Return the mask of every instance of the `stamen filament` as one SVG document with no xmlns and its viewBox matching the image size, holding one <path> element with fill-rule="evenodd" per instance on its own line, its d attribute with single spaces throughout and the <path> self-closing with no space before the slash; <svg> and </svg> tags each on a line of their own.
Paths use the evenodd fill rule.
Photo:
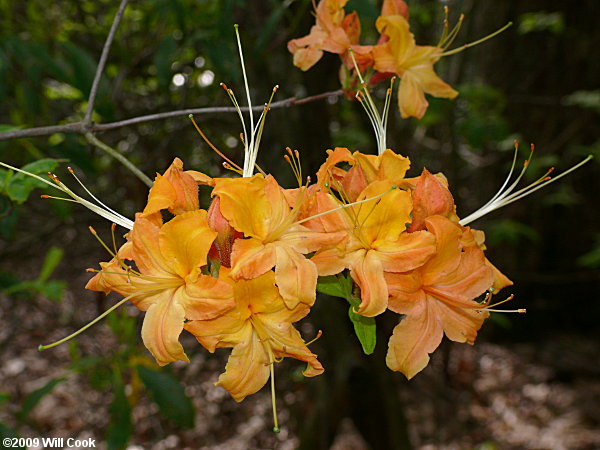
<svg viewBox="0 0 600 450">
<path fill-rule="evenodd" d="M 30 173 L 2 162 L 0 162 L 0 166 L 2 166 L 38 180 L 45 184 L 66 194 L 76 202 L 91 210 L 93 212 L 110 221 L 130 230 L 133 228 L 133 221 L 123 216 L 105 208 L 104 206 L 99 206 L 79 196 L 72 191 L 65 185 L 53 174 L 49 174 L 54 183 L 51 182 L 35 174 Z"/>
<path fill-rule="evenodd" d="M 105 317 L 120 306 L 129 300 L 133 297 L 140 294 L 134 294 L 123 299 L 114 305 L 99 316 L 81 328 L 79 330 L 64 338 L 51 344 L 38 346 L 38 351 L 42 351 L 59 345 L 75 337 Z"/>
<path fill-rule="evenodd" d="M 211 148 L 214 151 L 229 164 L 237 169 L 241 171 L 241 167 L 232 161 L 213 145 L 211 141 L 206 137 L 198 125 L 194 118 L 193 114 L 189 114 L 188 118 L 189 117 L 197 131 L 201 136 L 204 140 Z"/>
<path fill-rule="evenodd" d="M 347 208 L 351 206 L 359 205 L 363 203 L 378 199 L 389 193 L 397 188 L 394 184 L 391 188 L 384 192 L 373 197 L 361 200 L 346 204 L 342 204 L 338 207 L 306 218 L 300 220 L 294 223 L 297 225 L 316 218 Z"/>
<path fill-rule="evenodd" d="M 460 52 L 468 48 L 475 46 L 484 42 L 496 36 L 504 31 L 508 28 L 514 24 L 512 22 L 508 22 L 508 23 L 499 29 L 492 33 L 478 40 L 464 45 L 453 50 L 442 52 L 436 56 L 441 57 L 452 55 Z"/>
<path fill-rule="evenodd" d="M 270 366 L 270 373 L 271 389 L 272 405 L 274 425 L 273 430 L 275 433 L 279 433 L 280 429 L 278 423 L 276 404 L 275 383 L 275 377 L 274 364 L 272 352 L 271 351 L 269 355 L 271 359 Z"/>
</svg>

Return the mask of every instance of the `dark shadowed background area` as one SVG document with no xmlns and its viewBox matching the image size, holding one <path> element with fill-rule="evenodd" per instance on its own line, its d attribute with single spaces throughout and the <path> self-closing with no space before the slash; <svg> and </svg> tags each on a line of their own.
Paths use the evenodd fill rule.
<svg viewBox="0 0 600 450">
<path fill-rule="evenodd" d="M 378 318 L 378 346 L 373 356 L 363 356 L 340 298 L 319 298 L 312 312 L 298 327 L 309 340 L 322 328 L 324 336 L 311 346 L 327 370 L 319 379 L 302 379 L 300 362 L 287 359 L 276 367 L 281 434 L 271 433 L 270 395 L 266 388 L 237 405 L 225 391 L 212 385 L 224 367 L 229 350 L 210 355 L 189 335 L 181 337 L 192 362 L 159 369 L 140 342 L 141 313 L 133 306 L 125 307 L 68 344 L 39 353 L 36 347 L 68 335 L 112 305 L 119 298 L 83 290 L 90 275 L 84 270 L 110 258 L 88 231 L 90 224 L 109 242 L 111 224 L 77 205 L 38 198 L 45 191 L 0 169 L 0 436 L 95 438 L 98 448 L 163 449 L 303 448 L 307 449 L 472 448 L 583 449 L 600 447 L 600 336 L 599 327 L 600 235 L 599 190 L 600 127 L 599 2 L 546 0 L 410 1 L 411 27 L 419 44 L 436 44 L 447 4 L 452 24 L 462 12 L 466 17 L 455 46 L 474 41 L 511 21 L 515 24 L 497 38 L 439 62 L 435 69 L 461 93 L 455 101 L 430 99 L 430 108 L 423 120 L 403 120 L 392 107 L 387 145 L 412 159 L 411 177 L 425 168 L 446 174 L 462 217 L 486 202 L 502 184 L 512 161 L 514 139 L 521 141 L 520 166 L 532 141 L 537 148 L 524 182 L 532 182 L 552 165 L 559 174 L 592 153 L 596 159 L 561 181 L 472 224 L 486 233 L 489 259 L 516 283 L 504 295 L 516 294 L 507 307 L 528 309 L 527 315 L 496 314 L 486 322 L 474 347 L 446 342 L 434 354 L 429 367 L 410 381 L 385 367 L 386 342 L 398 317 L 384 315 Z M 314 23 L 311 1 L 132 0 L 122 16 L 99 87 L 92 118 L 98 125 L 178 109 L 231 105 L 220 81 L 244 98 L 233 24 L 239 23 L 254 104 L 266 102 L 274 84 L 281 85 L 276 99 L 301 98 L 339 89 L 339 57 L 328 54 L 306 74 L 294 67 L 285 43 L 306 34 Z M 82 121 L 101 51 L 119 4 L 117 0 L 0 1 L 0 132 Z M 344 146 L 367 153 L 377 152 L 370 125 L 360 106 L 338 96 L 270 111 L 257 162 L 287 187 L 293 187 L 293 176 L 281 157 L 286 146 L 300 150 L 305 175 L 314 175 L 329 147 Z M 61 133 L 0 141 L 0 160 L 18 167 L 42 160 L 29 168 L 40 173 L 51 169 L 74 188 L 66 167 L 71 165 L 89 189 L 110 206 L 130 218 L 144 207 L 149 189 L 125 167 L 79 133 Z M 126 157 L 151 179 L 179 156 L 187 168 L 222 176 L 221 162 L 196 133 L 185 113 L 176 117 L 96 131 L 94 135 Z M 240 125 L 236 113 L 196 114 L 197 121 L 216 146 L 236 161 L 241 161 Z M 347 10 L 360 12 L 364 43 L 374 43 L 379 1 L 349 0 Z M 208 192 L 200 191 L 204 207 L 208 207 Z M 382 102 L 383 85 L 374 90 Z"/>
</svg>

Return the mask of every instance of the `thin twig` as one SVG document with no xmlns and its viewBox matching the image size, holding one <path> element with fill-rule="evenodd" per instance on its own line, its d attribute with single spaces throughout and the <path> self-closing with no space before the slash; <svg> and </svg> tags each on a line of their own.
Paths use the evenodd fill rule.
<svg viewBox="0 0 600 450">
<path fill-rule="evenodd" d="M 83 133 L 83 122 L 77 122 L 59 125 L 37 127 L 20 130 L 13 130 L 0 133 L 0 141 L 4 141 L 13 139 L 40 136 L 48 136 L 57 133 Z"/>
<path fill-rule="evenodd" d="M 127 167 L 136 176 L 149 187 L 152 187 L 153 183 L 149 178 L 124 156 L 114 149 L 98 139 L 91 132 L 85 133 L 85 137 L 90 143 L 104 151 Z"/>
<path fill-rule="evenodd" d="M 194 108 L 178 110 L 168 112 L 146 115 L 120 121 L 102 124 L 94 124 L 92 130 L 104 131 L 140 123 L 164 119 L 181 116 L 208 114 L 219 113 L 232 113 L 238 111 L 233 107 L 205 107 L 203 108 Z M 270 109 L 284 108 L 303 104 L 331 97 L 337 97 L 343 94 L 342 90 L 338 90 L 319 94 L 301 99 L 294 97 L 271 103 Z M 253 111 L 262 112 L 265 106 L 263 105 L 253 107 Z M 248 111 L 247 106 L 240 109 L 244 112 Z M 0 140 L 2 140 L 2 134 L 0 134 Z"/>
<path fill-rule="evenodd" d="M 99 85 L 113 40 L 123 14 L 129 0 L 122 0 L 114 19 L 104 45 L 98 65 L 95 74 L 88 100 L 88 104 L 83 122 L 86 124 L 90 124 L 97 92 Z"/>
<path fill-rule="evenodd" d="M 51 135 L 57 133 L 77 133 L 84 134 L 88 132 L 103 131 L 119 128 L 135 124 L 181 116 L 221 113 L 236 112 L 235 108 L 231 107 L 207 107 L 203 108 L 193 108 L 141 116 L 120 121 L 101 124 L 92 124 L 87 128 L 83 122 L 78 122 L 61 125 L 39 127 L 20 130 L 16 130 L 0 133 L 0 141 L 4 141 L 12 139 Z M 319 94 L 300 99 L 293 97 L 272 103 L 270 109 L 276 109 L 300 105 L 330 97 L 338 97 L 343 94 L 341 90 L 338 90 Z M 262 111 L 265 106 L 257 106 L 254 110 Z M 245 112 L 249 108 L 240 108 Z"/>
</svg>

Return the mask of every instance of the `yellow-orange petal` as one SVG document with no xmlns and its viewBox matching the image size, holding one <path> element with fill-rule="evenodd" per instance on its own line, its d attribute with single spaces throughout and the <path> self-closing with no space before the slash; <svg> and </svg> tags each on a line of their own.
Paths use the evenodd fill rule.
<svg viewBox="0 0 600 450">
<path fill-rule="evenodd" d="M 197 210 L 199 206 L 198 197 L 198 187 L 193 177 L 183 171 L 183 162 L 178 158 L 176 158 L 163 176 L 158 174 L 150 191 L 147 204 L 143 212 L 144 215 L 150 215 L 158 212 L 163 209 L 167 209 L 174 214 L 180 214 L 187 211 Z"/>
<path fill-rule="evenodd" d="M 162 226 L 158 235 L 161 256 L 172 272 L 185 279 L 188 275 L 199 272 L 201 267 L 206 266 L 208 252 L 218 232 L 209 229 L 206 210 L 195 210 L 177 216 Z"/>
<path fill-rule="evenodd" d="M 190 362 L 179 342 L 179 335 L 183 329 L 185 317 L 185 312 L 183 306 L 174 299 L 174 289 L 162 291 L 155 296 L 155 300 L 146 312 L 142 328 L 142 338 L 145 345 L 155 358 L 158 364 L 162 366 L 174 361 L 181 360 L 186 362 Z"/>
<path fill-rule="evenodd" d="M 384 271 L 389 272 L 406 272 L 424 265 L 428 259 L 434 255 L 436 250 L 434 235 L 426 231 L 411 233 L 402 233 L 397 241 L 375 241 L 372 246 L 382 264 Z"/>
<path fill-rule="evenodd" d="M 275 266 L 276 262 L 276 246 L 272 244 L 263 244 L 259 239 L 250 238 L 248 239 L 237 239 L 234 244 L 232 252 L 232 269 L 230 275 L 233 279 L 253 279 L 265 273 Z"/>
<path fill-rule="evenodd" d="M 220 375 L 216 384 L 223 387 L 229 392 L 236 402 L 241 402 L 245 397 L 254 393 L 261 389 L 267 383 L 270 373 L 270 363 L 262 342 L 250 326 L 244 327 L 245 335 L 241 340 L 241 342 L 234 347 L 226 365 L 225 372 Z"/>
<path fill-rule="evenodd" d="M 293 309 L 300 303 L 303 303 L 312 306 L 316 298 L 317 269 L 314 263 L 293 249 L 282 245 L 276 246 L 276 255 L 275 278 L 280 294 L 288 308 Z"/>
<path fill-rule="evenodd" d="M 387 366 L 392 370 L 402 372 L 409 380 L 425 368 L 430 360 L 429 356 L 439 345 L 443 336 L 443 330 L 437 318 L 436 307 L 435 303 L 428 300 L 423 302 L 419 302 L 409 315 L 405 316 L 395 328 L 388 344 L 388 351 L 386 357 Z"/>
<path fill-rule="evenodd" d="M 361 292 L 361 303 L 358 309 L 358 314 L 368 317 L 376 316 L 382 313 L 386 310 L 388 303 L 388 291 L 387 284 L 384 277 L 383 268 L 381 262 L 377 257 L 375 251 L 358 250 L 351 256 L 350 273 L 352 278 L 360 288 Z"/>
<path fill-rule="evenodd" d="M 219 278 L 206 275 L 199 275 L 194 283 L 188 283 L 178 291 L 180 301 L 184 306 L 187 320 L 208 320 L 219 316 L 232 309 L 235 305 L 235 301 L 232 286 Z"/>
</svg>

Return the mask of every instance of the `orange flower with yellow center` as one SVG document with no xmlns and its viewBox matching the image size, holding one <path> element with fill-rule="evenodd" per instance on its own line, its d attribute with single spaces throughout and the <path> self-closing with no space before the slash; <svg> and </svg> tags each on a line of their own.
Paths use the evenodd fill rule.
<svg viewBox="0 0 600 450">
<path fill-rule="evenodd" d="M 459 93 L 434 73 L 433 65 L 442 57 L 444 49 L 436 46 L 416 46 L 414 36 L 410 31 L 407 19 L 402 15 L 389 15 L 379 17 L 376 23 L 378 31 L 389 38 L 385 43 L 372 48 L 375 70 L 384 73 L 394 73 L 399 75 L 401 79 L 398 96 L 398 104 L 403 118 L 411 117 L 422 118 L 428 106 L 425 93 L 438 97 L 454 99 Z"/>
<path fill-rule="evenodd" d="M 164 365 L 177 360 L 189 361 L 179 341 L 179 335 L 183 329 L 185 320 L 201 320 L 215 318 L 234 307 L 232 286 L 217 278 L 202 274 L 202 269 L 207 263 L 207 253 L 217 233 L 209 229 L 204 209 L 182 213 L 163 225 L 155 217 L 147 218 L 142 213 L 137 214 L 133 229 L 128 235 L 128 242 L 123 245 L 114 259 L 107 263 L 101 263 L 102 270 L 88 282 L 86 288 L 107 293 L 113 291 L 128 297 L 141 310 L 146 312 L 142 328 L 142 340 L 159 364 Z M 137 269 L 132 269 L 125 264 L 125 260 L 133 261 Z"/>
<path fill-rule="evenodd" d="M 372 46 L 359 46 L 360 24 L 356 11 L 346 16 L 344 8 L 348 0 L 321 0 L 316 8 L 316 23 L 311 29 L 309 35 L 288 42 L 288 49 L 293 55 L 294 65 L 305 71 L 312 67 L 323 55 L 324 51 L 341 55 L 342 59 L 348 68 L 352 68 L 352 62 L 348 55 L 348 49 L 352 48 L 360 65 L 365 66 L 370 65 L 372 61 L 369 53 Z"/>
<path fill-rule="evenodd" d="M 311 260 L 318 266 L 320 276 L 334 275 L 348 268 L 353 279 L 360 288 L 362 301 L 357 312 L 365 316 L 375 316 L 386 310 L 388 301 L 388 289 L 384 276 L 384 272 L 406 272 L 421 266 L 435 251 L 433 235 L 426 231 L 406 233 L 406 226 L 411 220 L 410 216 L 412 205 L 410 193 L 395 187 L 388 181 L 377 181 L 372 183 L 361 193 L 356 204 L 349 205 L 338 212 L 322 216 L 315 220 L 307 222 L 307 225 L 330 232 L 343 232 L 347 235 L 344 246 L 326 248 L 317 252 Z M 333 196 L 320 192 L 313 207 L 318 211 L 328 211 L 340 206 Z"/>
<path fill-rule="evenodd" d="M 258 174 L 251 177 L 228 179 L 216 179 L 213 194 L 220 199 L 219 207 L 222 214 L 236 230 L 243 233 L 247 239 L 236 239 L 233 246 L 231 257 L 232 270 L 230 275 L 234 280 L 256 278 L 275 267 L 275 280 L 282 296 L 288 307 L 293 308 L 299 303 L 314 304 L 316 293 L 317 270 L 313 262 L 307 259 L 304 255 L 317 250 L 323 246 L 335 243 L 342 239 L 343 235 L 339 233 L 320 233 L 296 223 L 301 202 L 293 209 L 289 206 L 284 192 L 272 176 L 264 177 Z M 302 187 L 300 197 L 306 194 L 306 190 Z"/>
<path fill-rule="evenodd" d="M 444 334 L 453 341 L 473 344 L 483 322 L 489 315 L 487 302 L 479 303 L 473 300 L 491 288 L 495 278 L 494 271 L 486 262 L 483 252 L 475 245 L 465 246 L 463 239 L 463 228 L 443 216 L 433 215 L 425 220 L 426 228 L 436 236 L 436 254 L 421 267 L 409 273 L 386 273 L 386 280 L 390 289 L 389 309 L 397 313 L 406 315 L 396 327 L 390 340 L 386 361 L 388 366 L 393 370 L 402 372 L 409 379 L 422 370 L 429 362 L 429 356 L 439 345 Z"/>
<path fill-rule="evenodd" d="M 273 374 L 273 364 L 284 357 L 291 357 L 308 363 L 304 376 L 311 377 L 321 374 L 323 369 L 316 356 L 307 347 L 299 333 L 292 324 L 305 317 L 309 311 L 309 305 L 299 303 L 293 308 L 288 308 L 275 285 L 275 274 L 271 271 L 251 280 L 234 280 L 228 277 L 229 269 L 222 268 L 219 277 L 227 281 L 233 288 L 235 300 L 235 308 L 226 313 L 208 320 L 191 320 L 185 324 L 185 328 L 195 336 L 202 345 L 212 352 L 219 348 L 233 348 L 224 373 L 220 375 L 216 384 L 224 387 L 232 396 L 238 402 L 262 388 Z"/>
</svg>

